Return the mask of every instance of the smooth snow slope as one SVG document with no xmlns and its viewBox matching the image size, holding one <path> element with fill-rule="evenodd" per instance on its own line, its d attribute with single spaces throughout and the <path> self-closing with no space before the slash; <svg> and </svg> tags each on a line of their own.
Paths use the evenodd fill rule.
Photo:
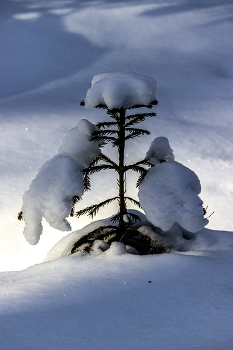
<svg viewBox="0 0 233 350">
<path fill-rule="evenodd" d="M 207 230 L 205 228 L 196 243 L 196 250 L 192 251 L 192 255 L 168 254 L 149 256 L 137 256 L 128 254 L 111 256 L 107 255 L 86 258 L 75 255 L 59 259 L 52 262 L 37 265 L 21 272 L 0 274 L 1 279 L 0 312 L 0 328 L 1 350 L 42 350 L 46 349 L 57 350 L 120 350 L 150 350 L 154 349 L 169 350 L 231 350 L 233 346 L 233 336 L 232 332 L 233 316 L 232 248 L 233 238 L 231 233 Z"/>
<path fill-rule="evenodd" d="M 16 220 L 21 207 L 21 197 L 44 162 L 54 156 L 65 132 L 76 125 L 84 117 L 94 123 L 108 118 L 103 111 L 78 106 L 85 97 L 93 76 L 99 73 L 128 69 L 149 76 L 158 81 L 158 96 L 157 117 L 141 125 L 151 131 L 151 136 L 135 140 L 128 144 L 127 154 L 129 162 L 143 158 L 152 140 L 158 136 L 167 136 L 177 160 L 196 172 L 202 184 L 202 198 L 210 214 L 215 211 L 210 220 L 209 228 L 232 231 L 233 186 L 232 181 L 232 134 L 233 130 L 232 117 L 233 68 L 232 57 L 232 20 L 233 6 L 230 0 L 145 1 L 78 1 L 1 0 L 0 5 L 0 74 L 0 143 L 1 147 L 0 162 L 1 177 L 0 182 L 1 194 L 0 267 L 1 271 L 20 269 L 42 261 L 46 253 L 63 234 L 46 226 L 39 245 L 30 248 L 22 234 L 24 224 Z M 112 173 L 93 177 L 93 191 L 88 193 L 79 208 L 89 205 L 115 194 Z M 74 230 L 89 222 L 87 218 L 70 220 Z M 136 198 L 134 176 L 128 183 L 128 194 Z M 116 210 L 113 206 L 101 211 L 98 218 L 107 217 Z M 106 151 L 111 155 L 115 152 L 110 148 Z M 135 160 L 135 147 L 138 151 Z"/>
</svg>

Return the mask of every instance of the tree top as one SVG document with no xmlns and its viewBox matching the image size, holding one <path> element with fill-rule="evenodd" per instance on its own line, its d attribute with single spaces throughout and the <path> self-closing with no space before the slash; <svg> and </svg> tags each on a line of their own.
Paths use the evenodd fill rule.
<svg viewBox="0 0 233 350">
<path fill-rule="evenodd" d="M 126 70 L 118 72 L 101 73 L 94 76 L 91 83 L 91 88 L 87 92 L 84 102 L 87 108 L 92 108 L 100 105 L 105 106 L 109 109 L 122 109 L 120 108 L 128 109 L 137 106 L 148 106 L 156 100 L 157 88 L 157 82 L 152 78 L 141 74 L 135 73 L 129 70 Z"/>
</svg>

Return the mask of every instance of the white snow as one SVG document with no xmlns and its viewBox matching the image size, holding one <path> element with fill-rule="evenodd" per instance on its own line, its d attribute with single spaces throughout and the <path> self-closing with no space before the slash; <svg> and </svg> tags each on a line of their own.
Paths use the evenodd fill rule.
<svg viewBox="0 0 233 350">
<path fill-rule="evenodd" d="M 101 152 L 97 144 L 89 141 L 92 133 L 97 128 L 87 120 L 82 119 L 76 127 L 68 131 L 63 138 L 62 144 L 58 150 L 58 154 L 44 164 L 31 184 L 29 190 L 24 193 L 23 198 L 22 212 L 25 223 L 24 236 L 29 243 L 34 245 L 38 243 L 43 230 L 41 221 L 43 217 L 47 220 L 51 227 L 63 231 L 71 231 L 71 224 L 65 219 L 71 212 L 72 205 L 74 196 L 82 196 L 83 192 L 83 179 L 82 170 Z"/>
<path fill-rule="evenodd" d="M 91 257 L 81 256 L 77 254 L 47 263 L 36 265 L 20 272 L 6 272 L 1 274 L 0 314 L 1 330 L 1 348 L 6 349 L 55 349 L 64 350 L 68 347 L 72 350 L 79 348 L 85 350 L 153 349 L 155 346 L 162 350 L 199 349 L 230 350 L 233 344 L 232 329 L 232 312 L 233 308 L 232 291 L 232 249 L 233 240 L 232 233 L 204 229 L 198 236 L 195 249 L 191 253 L 179 254 L 175 253 L 149 256 L 140 256 L 128 254 L 116 255 L 102 255 Z"/>
<path fill-rule="evenodd" d="M 147 1 L 127 0 L 79 1 L 0 0 L 0 77 L 0 174 L 0 271 L 0 329 L 1 348 L 5 350 L 81 349 L 86 350 L 150 350 L 156 348 L 163 350 L 228 350 L 233 348 L 232 322 L 233 308 L 232 290 L 233 236 L 232 210 L 233 206 L 233 162 L 232 125 L 233 68 L 232 55 L 233 5 L 231 0 L 205 0 Z M 55 155 L 65 132 L 74 127 L 84 118 L 95 124 L 109 119 L 104 110 L 86 109 L 78 104 L 84 99 L 93 76 L 101 72 L 122 71 L 127 69 L 158 80 L 158 105 L 153 109 L 157 115 L 140 124 L 152 134 L 127 142 L 127 164 L 143 159 L 153 138 L 162 135 L 168 138 L 177 160 L 198 174 L 202 187 L 202 198 L 211 216 L 207 227 L 195 234 L 195 239 L 184 240 L 178 225 L 176 235 L 171 233 L 169 240 L 176 237 L 178 247 L 183 242 L 185 251 L 155 256 L 138 256 L 127 254 L 108 257 L 104 254 L 94 257 L 76 255 L 41 264 L 47 253 L 64 234 L 43 222 L 44 233 L 36 246 L 28 245 L 22 234 L 25 223 L 17 221 L 17 214 L 20 210 L 22 196 L 44 163 Z M 113 172 L 104 172 L 93 176 L 92 189 L 81 202 L 82 208 L 115 195 Z M 129 174 L 127 185 L 128 194 L 135 199 L 137 175 Z M 68 219 L 76 231 L 90 223 L 89 217 Z M 97 215 L 97 220 L 108 217 L 118 210 L 114 205 L 105 208 Z M 114 149 L 108 148 L 108 156 L 115 157 Z"/>
<path fill-rule="evenodd" d="M 55 244 L 47 254 L 44 260 L 44 262 L 46 262 L 54 260 L 69 255 L 73 246 L 78 240 L 78 239 L 92 231 L 101 226 L 109 225 L 111 224 L 110 219 L 106 219 L 104 220 L 99 220 L 92 222 L 88 225 L 84 227 L 80 230 L 76 231 L 70 233 Z"/>
<path fill-rule="evenodd" d="M 59 241 L 50 249 L 45 258 L 44 261 L 45 262 L 51 261 L 69 255 L 73 246 L 78 240 L 80 238 L 101 226 L 103 226 L 112 225 L 111 221 L 111 217 L 109 217 L 102 220 L 96 220 L 87 225 L 81 229 L 70 233 Z M 136 210 L 129 210 L 129 212 L 131 212 L 139 216 L 141 220 L 136 223 L 134 227 L 138 227 L 142 225 L 150 225 L 144 214 Z M 129 248 L 125 248 L 128 250 L 133 251 L 134 254 L 136 252 L 135 251 Z"/>
<path fill-rule="evenodd" d="M 73 128 L 66 133 L 64 137 L 61 145 L 58 150 L 58 154 L 66 154 L 76 160 L 85 164 L 87 167 L 91 161 L 102 152 L 100 150 L 96 142 L 91 142 L 89 141 L 91 137 L 92 132 L 96 129 L 96 126 L 87 120 L 85 119 L 81 119 L 77 127 Z"/>
<path fill-rule="evenodd" d="M 208 224 L 208 220 L 204 219 L 203 202 L 198 195 L 201 191 L 201 187 L 200 182 L 196 174 L 188 168 L 177 162 L 172 161 L 160 164 L 148 170 L 148 173 L 146 177 L 139 187 L 139 193 L 138 193 L 140 204 L 145 212 L 148 220 L 150 222 L 154 225 L 159 227 L 164 231 L 168 231 L 176 223 L 186 230 L 192 232 L 196 232 L 200 230 Z"/>
<path fill-rule="evenodd" d="M 88 109 L 100 105 L 106 105 L 110 110 L 116 108 L 118 109 L 123 108 L 129 108 L 138 105 L 148 105 L 156 99 L 157 89 L 157 82 L 153 78 L 136 73 L 129 70 L 124 71 L 96 74 L 92 79 L 91 88 L 87 92 L 85 100 L 85 105 Z"/>
<path fill-rule="evenodd" d="M 72 203 L 72 198 L 75 196 L 81 196 L 83 193 L 83 178 L 82 171 L 84 167 L 83 163 L 76 161 L 72 158 L 66 155 L 61 154 L 53 157 L 53 158 L 45 163 L 43 167 L 39 170 L 38 174 L 31 184 L 29 190 L 24 193 L 23 198 L 22 212 L 25 223 L 24 235 L 29 244 L 37 244 L 42 233 L 42 216 L 46 219 L 50 226 L 61 231 L 70 231 L 71 227 L 66 218 L 71 213 Z"/>
<path fill-rule="evenodd" d="M 150 147 L 146 155 L 145 159 L 149 160 L 151 162 L 156 165 L 160 162 L 163 161 L 172 161 L 174 160 L 174 156 L 173 151 L 170 146 L 168 139 L 165 137 L 156 137 L 152 142 Z"/>
</svg>

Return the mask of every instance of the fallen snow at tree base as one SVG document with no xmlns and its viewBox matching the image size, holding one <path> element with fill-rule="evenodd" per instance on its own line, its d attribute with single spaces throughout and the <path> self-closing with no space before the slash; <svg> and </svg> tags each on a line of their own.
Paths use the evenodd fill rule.
<svg viewBox="0 0 233 350">
<path fill-rule="evenodd" d="M 1 347 L 5 350 L 42 350 L 46 349 L 57 350 L 75 349 L 90 350 L 142 350 L 146 349 L 177 350 L 231 350 L 233 346 L 232 323 L 233 304 L 232 291 L 232 253 L 233 237 L 231 232 L 223 232 L 204 229 L 196 235 L 196 243 L 192 251 L 181 254 L 164 254 L 148 256 L 139 256 L 128 254 L 119 254 L 119 249 L 113 250 L 111 255 L 104 254 L 97 256 L 81 255 L 77 254 L 50 262 L 33 266 L 24 271 L 0 273 L 1 289 L 0 299 Z"/>
<path fill-rule="evenodd" d="M 88 109 L 100 105 L 106 105 L 110 110 L 116 108 L 118 109 L 123 108 L 129 108 L 138 105 L 149 105 L 152 101 L 156 100 L 157 88 L 157 82 L 153 78 L 135 73 L 129 70 L 126 70 L 119 72 L 101 73 L 94 76 L 92 80 L 91 87 L 87 92 L 85 100 L 85 105 Z"/>
<path fill-rule="evenodd" d="M 200 230 L 208 224 L 208 220 L 204 219 L 203 202 L 198 195 L 201 191 L 200 181 L 195 173 L 181 164 L 175 161 L 168 162 L 164 162 L 148 170 L 148 174 L 140 186 L 138 194 L 141 206 L 144 211 L 149 222 L 156 226 L 160 227 L 164 231 L 168 231 L 176 223 L 186 230 L 192 232 L 196 232 Z"/>
<path fill-rule="evenodd" d="M 186 252 L 198 249 L 200 249 L 202 244 L 202 236 L 197 235 L 182 228 L 179 224 L 175 223 L 169 231 L 165 232 L 161 231 L 161 229 L 155 226 L 150 222 L 147 219 L 143 213 L 136 210 L 128 210 L 141 218 L 141 221 L 139 221 L 133 226 L 142 234 L 150 238 L 153 244 L 164 248 L 168 252 Z M 70 233 L 55 244 L 46 255 L 44 262 L 48 262 L 57 259 L 70 255 L 74 244 L 82 237 L 102 226 L 111 225 L 111 217 L 106 219 L 94 221 L 81 229 Z M 120 242 L 114 242 L 110 245 L 106 244 L 103 240 L 98 240 L 93 246 L 90 254 L 95 256 L 104 254 L 109 255 L 134 254 L 138 255 L 139 253 L 136 249 L 128 245 L 125 245 Z M 82 256 L 88 255 L 80 249 L 76 254 Z"/>
</svg>

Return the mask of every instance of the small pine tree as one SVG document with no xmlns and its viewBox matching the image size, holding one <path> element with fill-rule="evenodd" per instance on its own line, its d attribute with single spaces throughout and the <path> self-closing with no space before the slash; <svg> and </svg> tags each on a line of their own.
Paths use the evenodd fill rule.
<svg viewBox="0 0 233 350">
<path fill-rule="evenodd" d="M 44 164 L 31 184 L 29 190 L 24 193 L 22 209 L 18 216 L 19 220 L 25 219 L 24 236 L 30 244 L 37 244 L 42 233 L 42 217 L 46 219 L 52 227 L 64 231 L 68 231 L 72 228 L 66 219 L 68 215 L 79 217 L 86 214 L 93 218 L 101 208 L 114 201 L 118 202 L 119 209 L 117 214 L 111 217 L 110 225 L 102 226 L 83 236 L 74 244 L 71 250 L 71 254 L 79 250 L 88 252 L 103 244 L 103 249 L 107 248 L 113 242 L 121 242 L 134 248 L 141 254 L 148 254 L 161 253 L 167 250 L 156 242 L 164 242 L 157 234 L 171 229 L 176 222 L 190 232 L 196 232 L 204 227 L 209 221 L 204 216 L 206 211 L 202 206 L 203 202 L 198 196 L 201 189 L 200 181 L 194 172 L 174 161 L 174 155 L 166 137 L 158 137 L 154 139 L 144 159 L 129 165 L 125 164 L 125 146 L 129 139 L 151 134 L 148 130 L 134 127 L 147 118 L 156 116 L 153 112 L 131 114 L 127 111 L 145 107 L 151 110 L 156 104 L 157 82 L 151 78 L 128 71 L 103 73 L 93 76 L 92 86 L 87 92 L 85 100 L 80 104 L 84 106 L 105 109 L 111 120 L 104 122 L 100 122 L 95 126 L 86 119 L 82 119 L 78 126 L 68 131 L 63 140 L 62 146 L 58 149 L 58 154 Z M 81 210 L 75 213 L 75 205 L 81 198 L 84 191 L 90 190 L 91 186 L 90 175 L 103 170 L 114 170 L 118 175 L 118 196 L 110 198 Z M 139 192 L 139 199 L 148 219 L 153 225 L 156 232 L 152 233 L 147 229 L 136 229 L 140 217 L 134 212 L 127 210 L 127 202 L 131 202 L 140 208 L 140 202 L 126 195 L 126 176 L 129 169 L 140 174 L 135 187 L 141 184 Z M 101 152 L 99 147 L 110 144 L 117 149 L 118 161 L 114 161 Z M 155 187 L 155 193 L 159 192 L 160 200 L 149 195 Z M 153 165 L 168 162 L 152 169 Z M 96 240 L 102 241 L 92 247 Z"/>
<path fill-rule="evenodd" d="M 112 120 L 107 122 L 103 122 L 97 123 L 97 129 L 92 134 L 90 141 L 94 141 L 103 146 L 110 143 L 117 148 L 118 156 L 118 164 L 102 153 L 95 158 L 83 171 L 84 177 L 84 191 L 90 190 L 90 175 L 103 170 L 115 170 L 118 174 L 118 179 L 117 183 L 119 191 L 119 195 L 88 207 L 71 214 L 79 217 L 86 214 L 93 219 L 99 209 L 112 202 L 117 200 L 119 207 L 119 212 L 111 218 L 112 225 L 102 226 L 86 235 L 77 241 L 74 245 L 71 253 L 76 252 L 83 245 L 85 251 L 90 251 L 92 245 L 96 239 L 103 239 L 109 244 L 116 241 L 133 246 L 142 254 L 165 252 L 163 248 L 155 247 L 149 238 L 140 233 L 134 228 L 134 224 L 141 219 L 139 216 L 131 212 L 127 211 L 127 201 L 131 202 L 140 208 L 140 203 L 136 200 L 125 195 L 126 191 L 126 174 L 130 169 L 140 174 L 135 187 L 138 187 L 147 174 L 147 167 L 152 167 L 154 164 L 145 159 L 129 165 L 125 165 L 125 145 L 127 140 L 145 135 L 149 135 L 150 131 L 133 127 L 147 118 L 156 116 L 155 112 L 147 113 L 140 113 L 127 115 L 125 111 L 142 107 L 146 107 L 150 109 L 158 103 L 156 99 L 148 105 L 138 105 L 128 108 L 110 109 L 104 105 L 99 105 L 94 108 L 106 109 L 108 114 Z M 85 102 L 83 100 L 80 105 L 85 106 Z M 74 203 L 77 201 L 75 197 Z"/>
</svg>

